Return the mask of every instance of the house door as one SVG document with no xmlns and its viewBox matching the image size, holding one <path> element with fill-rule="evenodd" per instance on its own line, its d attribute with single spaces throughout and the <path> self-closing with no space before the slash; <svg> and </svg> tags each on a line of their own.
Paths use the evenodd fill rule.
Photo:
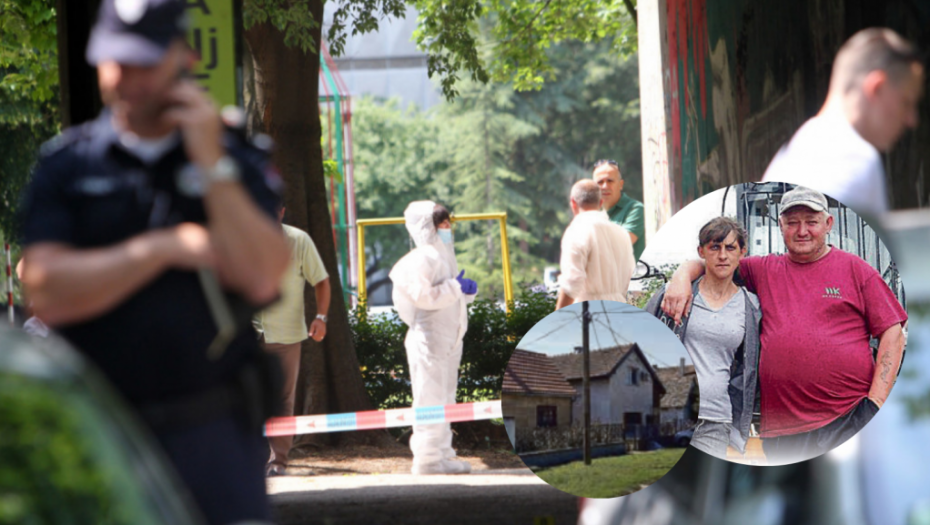
<svg viewBox="0 0 930 525">
<path fill-rule="evenodd" d="M 638 412 L 624 412 L 624 433 L 626 438 L 638 437 L 640 428 L 639 428 L 642 423 L 642 413 Z"/>
</svg>

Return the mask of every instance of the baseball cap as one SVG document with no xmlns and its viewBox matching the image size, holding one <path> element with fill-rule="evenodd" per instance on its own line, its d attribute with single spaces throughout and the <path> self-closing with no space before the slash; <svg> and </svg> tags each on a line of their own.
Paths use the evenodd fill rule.
<svg viewBox="0 0 930 525">
<path fill-rule="evenodd" d="M 828 211 L 828 203 L 826 197 L 821 193 L 805 187 L 798 186 L 782 195 L 780 215 L 788 211 L 788 210 L 797 206 L 804 206 L 816 211 Z"/>
<path fill-rule="evenodd" d="M 184 35 L 188 27 L 184 1 L 180 0 L 103 0 L 99 9 L 97 20 L 92 30 L 86 52 L 86 60 L 92 65 L 97 65 L 101 62 L 112 61 L 128 65 L 147 66 L 157 64 L 162 58 L 174 39 Z"/>
</svg>

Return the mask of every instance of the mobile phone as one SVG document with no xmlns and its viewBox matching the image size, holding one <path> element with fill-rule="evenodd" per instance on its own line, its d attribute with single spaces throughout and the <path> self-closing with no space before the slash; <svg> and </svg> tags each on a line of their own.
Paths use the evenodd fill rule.
<svg viewBox="0 0 930 525">
<path fill-rule="evenodd" d="M 172 83 L 172 87 L 185 80 L 193 78 L 193 75 L 190 69 L 186 67 L 179 67 Z M 167 112 L 173 109 L 183 107 L 183 105 L 176 102 L 165 102 L 159 110 L 159 115 L 163 115 Z"/>
</svg>

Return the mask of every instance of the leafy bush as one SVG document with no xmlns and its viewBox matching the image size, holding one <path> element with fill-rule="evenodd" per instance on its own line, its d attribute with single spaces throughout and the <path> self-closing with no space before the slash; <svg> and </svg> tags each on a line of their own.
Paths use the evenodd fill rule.
<svg viewBox="0 0 930 525">
<path fill-rule="evenodd" d="M 639 309 L 644 309 L 649 300 L 656 293 L 670 280 L 672 275 L 679 265 L 675 264 L 666 264 L 652 269 L 650 276 L 644 278 L 643 291 L 630 302 Z M 665 278 L 660 277 L 659 274 L 665 275 Z"/>
<path fill-rule="evenodd" d="M 515 302 L 510 305 L 510 312 L 505 312 L 495 301 L 488 299 L 477 300 L 469 306 L 469 325 L 463 341 L 463 353 L 459 376 L 457 402 L 468 402 L 500 398 L 504 369 L 512 354 L 518 341 L 539 321 L 555 309 L 555 296 L 540 289 L 521 286 Z M 363 304 L 350 313 L 350 325 L 367 392 L 374 403 L 381 409 L 410 406 L 412 400 L 404 340 L 408 327 L 395 315 L 370 315 Z"/>
</svg>

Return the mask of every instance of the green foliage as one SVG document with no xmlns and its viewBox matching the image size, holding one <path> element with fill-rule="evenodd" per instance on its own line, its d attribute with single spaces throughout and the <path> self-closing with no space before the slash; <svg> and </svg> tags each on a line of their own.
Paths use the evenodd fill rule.
<svg viewBox="0 0 930 525">
<path fill-rule="evenodd" d="M 677 264 L 667 264 L 656 268 L 652 268 L 652 273 L 659 273 L 665 276 L 666 280 L 657 276 L 644 279 L 642 284 L 644 284 L 642 293 L 633 300 L 632 304 L 638 308 L 644 309 L 650 298 L 664 286 L 666 282 L 670 280 L 672 275 L 679 265 Z"/>
<path fill-rule="evenodd" d="M 136 473 L 113 461 L 115 452 L 99 427 L 102 423 L 85 404 L 86 399 L 71 392 L 62 392 L 20 377 L 6 375 L 0 382 L 0 419 L 5 425 L 0 437 L 0 524 L 64 523 L 124 524 L 151 523 L 150 510 L 141 508 L 141 494 L 133 477 Z"/>
<path fill-rule="evenodd" d="M 269 23 L 284 34 L 284 41 L 287 46 L 299 48 L 305 53 L 314 54 L 318 52 L 318 44 L 313 37 L 313 30 L 319 27 L 319 22 L 313 18 L 309 5 L 311 0 L 245 0 L 242 7 L 244 28 L 248 29 L 257 24 Z"/>
<path fill-rule="evenodd" d="M 343 183 L 344 179 L 342 174 L 339 169 L 337 161 L 332 159 L 324 159 L 323 164 L 323 168 L 324 176 L 330 179 L 339 184 Z"/>
<path fill-rule="evenodd" d="M 469 306 L 469 326 L 464 338 L 457 398 L 459 402 L 500 399 L 503 371 L 517 343 L 532 326 L 554 310 L 555 298 L 550 294 L 536 291 L 524 286 L 508 314 L 497 303 L 486 299 L 477 300 Z M 404 339 L 408 328 L 394 315 L 370 315 L 363 305 L 352 311 L 349 318 L 355 347 L 362 369 L 363 380 L 370 397 L 380 409 L 410 406 L 411 397 Z"/>
<path fill-rule="evenodd" d="M 440 129 L 436 154 L 446 163 L 434 176 L 437 197 L 458 215 L 469 213 L 506 212 L 511 226 L 507 231 L 514 279 L 520 281 L 539 282 L 546 262 L 531 253 L 516 249 L 522 242 L 531 247 L 539 240 L 526 229 L 514 227 L 537 213 L 533 203 L 524 190 L 526 177 L 520 170 L 515 154 L 519 143 L 538 139 L 540 129 L 519 116 L 514 109 L 515 95 L 510 86 L 497 84 L 480 84 L 468 81 L 464 83 L 460 99 L 439 108 L 437 118 L 444 124 Z M 490 221 L 456 222 L 454 229 L 459 266 L 479 284 L 481 297 L 503 297 L 503 282 L 500 232 L 498 222 Z"/>
<path fill-rule="evenodd" d="M 435 188 L 434 174 L 442 169 L 445 164 L 436 152 L 440 123 L 412 107 L 403 110 L 395 99 L 380 105 L 367 96 L 354 101 L 353 130 L 353 144 L 356 209 L 359 218 L 402 217 L 404 209 L 411 201 L 438 198 Z M 366 264 L 369 277 L 368 288 L 369 295 L 387 282 L 386 276 L 376 280 L 373 273 L 383 269 L 389 269 L 412 248 L 404 225 L 392 225 L 366 228 Z"/>
<path fill-rule="evenodd" d="M 46 104 L 56 97 L 58 82 L 58 71 L 56 53 L 56 25 L 54 0 L 36 0 L 22 1 L 0 0 L 0 73 L 0 123 L 5 124 L 35 123 L 44 120 Z"/>
<path fill-rule="evenodd" d="M 345 40 L 350 24 L 352 35 L 362 34 L 378 30 L 379 20 L 387 17 L 398 18 L 403 18 L 406 11 L 405 1 L 401 0 L 351 0 L 342 2 L 333 14 L 333 18 L 327 33 L 327 40 L 331 53 L 335 56 L 341 55 L 344 49 Z"/>
<path fill-rule="evenodd" d="M 553 46 L 567 41 L 595 42 L 608 38 L 614 42 L 614 52 L 628 56 L 636 51 L 636 32 L 634 14 L 628 11 L 632 3 L 621 0 L 571 0 L 555 2 L 548 0 L 485 1 L 471 0 L 450 3 L 434 0 L 416 0 L 415 5 L 419 12 L 419 24 L 414 36 L 420 48 L 428 52 L 429 76 L 438 75 L 444 95 L 450 100 L 458 95 L 459 73 L 465 73 L 474 81 L 485 83 L 490 79 L 499 82 L 511 82 L 517 90 L 539 89 L 545 82 L 555 80 L 559 70 L 552 64 L 549 49 Z"/>
<path fill-rule="evenodd" d="M 350 312 L 349 319 L 354 345 L 359 361 L 364 382 L 368 395 L 379 409 L 383 409 L 410 406 L 411 396 L 408 379 L 409 375 L 404 344 L 407 326 L 396 318 L 396 311 L 389 315 L 370 315 L 365 304 L 360 304 L 357 308 Z"/>
<path fill-rule="evenodd" d="M 612 51 L 615 43 L 610 39 L 595 44 L 572 42 L 555 45 L 549 51 L 551 61 L 563 74 L 539 91 L 515 93 L 510 84 L 462 82 L 460 98 L 423 113 L 412 106 L 402 110 L 395 99 L 379 105 L 370 98 L 357 99 L 353 122 L 357 210 L 360 218 L 399 217 L 409 201 L 432 199 L 447 205 L 456 214 L 506 211 L 512 268 L 515 281 L 540 282 L 546 265 L 558 262 L 561 235 L 571 218 L 567 197 L 572 182 L 589 175 L 593 160 L 610 157 L 621 164 L 627 194 L 641 200 L 641 158 L 637 67 L 635 59 L 619 59 Z M 479 297 L 503 297 L 499 227 L 495 221 L 456 222 L 455 239 L 460 268 L 479 283 Z M 410 248 L 402 225 L 367 228 L 368 273 L 390 267 Z M 384 281 L 373 280 L 370 291 Z"/>
<path fill-rule="evenodd" d="M 14 219 L 21 190 L 26 184 L 40 144 L 57 133 L 58 69 L 56 54 L 56 20 L 53 0 L 36 0 L 22 1 L 0 0 L 0 230 L 10 238 L 15 230 Z"/>
<path fill-rule="evenodd" d="M 419 47 L 428 53 L 428 70 L 430 77 L 438 78 L 444 95 L 449 101 L 458 96 L 460 81 L 465 80 L 485 84 L 490 80 L 512 84 L 518 90 L 540 89 L 544 82 L 555 80 L 559 69 L 551 61 L 549 50 L 554 45 L 567 41 L 592 42 L 609 39 L 613 42 L 613 52 L 618 56 L 629 56 L 635 53 L 637 46 L 635 19 L 635 3 L 630 0 L 563 0 L 558 2 L 534 0 L 459 0 L 452 2 L 437 0 L 417 0 L 412 3 L 419 12 L 418 23 L 414 36 Z M 242 6 L 245 29 L 268 21 L 285 34 L 285 44 L 313 53 L 318 50 L 311 34 L 320 22 L 312 19 L 307 7 L 309 0 L 246 0 Z M 343 53 L 347 34 L 362 34 L 378 30 L 380 19 L 405 17 L 406 7 L 404 0 L 345 0 L 336 9 L 325 37 L 332 53 L 336 57 Z"/>
</svg>

